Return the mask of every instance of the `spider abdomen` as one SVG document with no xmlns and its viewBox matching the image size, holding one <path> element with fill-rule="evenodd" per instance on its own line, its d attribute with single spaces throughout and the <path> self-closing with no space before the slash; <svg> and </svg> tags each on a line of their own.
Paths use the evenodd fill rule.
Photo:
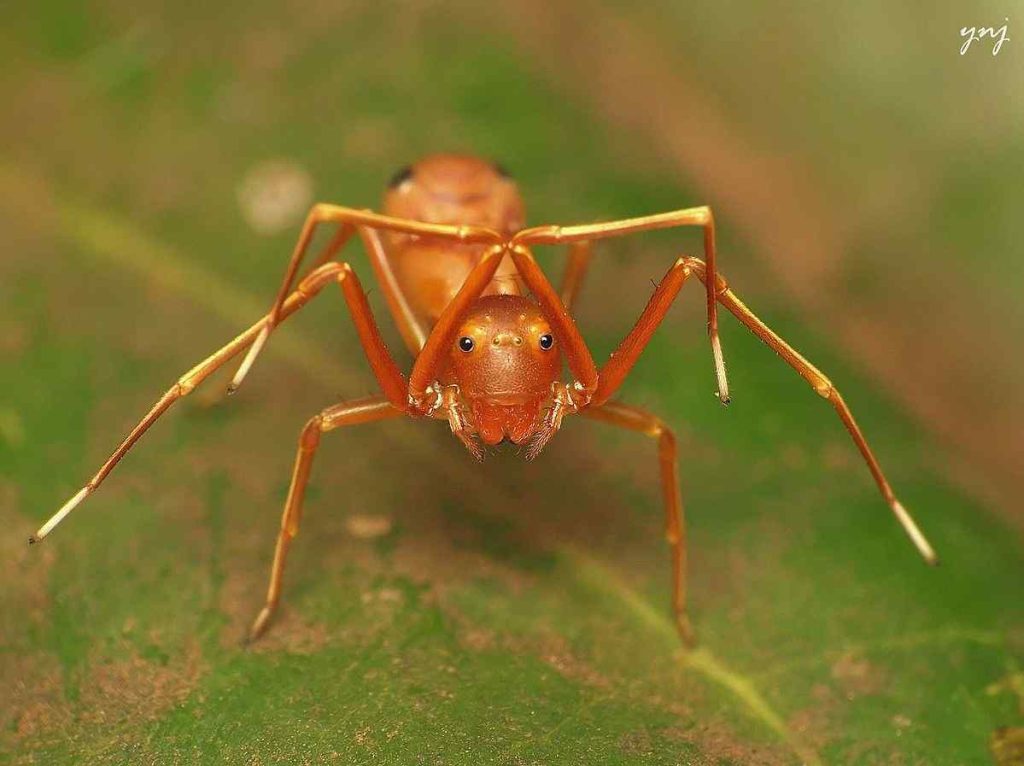
<svg viewBox="0 0 1024 766">
<path fill-rule="evenodd" d="M 521 228 L 524 222 L 524 205 L 516 184 L 496 165 L 474 157 L 438 154 L 429 156 L 399 172 L 385 194 L 383 210 L 387 215 L 438 224 L 485 227 L 509 236 Z M 396 278 L 417 314 L 432 326 L 484 253 L 485 246 L 469 245 L 399 233 L 389 233 L 388 257 L 394 269 Z M 523 294 L 523 287 L 510 258 L 504 258 L 486 294 Z"/>
</svg>

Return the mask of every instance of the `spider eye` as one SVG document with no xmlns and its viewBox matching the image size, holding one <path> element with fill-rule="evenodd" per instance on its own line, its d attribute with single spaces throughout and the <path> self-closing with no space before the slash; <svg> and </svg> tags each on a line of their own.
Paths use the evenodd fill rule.
<svg viewBox="0 0 1024 766">
<path fill-rule="evenodd" d="M 395 188 L 411 178 L 413 175 L 413 171 L 412 167 L 407 165 L 399 170 L 393 175 L 388 184 L 388 188 Z"/>
<path fill-rule="evenodd" d="M 464 352 L 470 352 L 474 347 L 474 342 L 472 338 L 463 336 L 459 339 L 458 344 L 460 349 Z"/>
<path fill-rule="evenodd" d="M 554 343 L 554 339 L 552 335 L 549 334 L 545 334 L 540 337 L 539 342 L 541 349 L 546 350 L 551 349 Z"/>
</svg>

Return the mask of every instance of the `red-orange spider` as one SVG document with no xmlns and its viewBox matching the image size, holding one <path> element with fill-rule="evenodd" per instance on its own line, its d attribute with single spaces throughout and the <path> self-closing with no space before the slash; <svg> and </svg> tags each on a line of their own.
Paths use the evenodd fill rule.
<svg viewBox="0 0 1024 766">
<path fill-rule="evenodd" d="M 692 644 L 693 636 L 686 610 L 685 529 L 678 484 L 676 440 L 671 430 L 654 414 L 611 400 L 688 278 L 694 275 L 706 285 L 708 327 L 721 402 L 728 403 L 727 381 L 718 334 L 716 307 L 720 302 L 832 404 L 861 453 L 884 498 L 927 563 L 937 562 L 933 549 L 894 494 L 846 404 L 830 380 L 764 324 L 735 296 L 715 270 L 715 226 L 708 206 L 600 224 L 523 228 L 523 204 L 515 184 L 499 166 L 467 156 L 435 155 L 402 170 L 393 178 L 384 200 L 385 215 L 328 204 L 314 205 L 304 224 L 273 307 L 265 317 L 179 379 L 136 426 L 94 477 L 29 539 L 39 542 L 97 487 L 158 416 L 245 348 L 249 349 L 228 390 L 237 389 L 274 328 L 333 281 L 340 285 L 368 361 L 383 391 L 380 396 L 334 404 L 309 420 L 301 432 L 297 458 L 277 541 L 266 602 L 249 631 L 250 640 L 262 634 L 279 604 L 282 577 L 290 542 L 297 535 L 306 483 L 322 433 L 339 427 L 405 415 L 447 420 L 453 432 L 478 459 L 483 455 L 479 442 L 493 445 L 505 440 L 528 446 L 527 455 L 534 458 L 555 433 L 566 415 L 579 414 L 657 438 L 666 518 L 666 536 L 673 550 L 673 609 L 682 639 Z M 569 312 L 589 263 L 593 241 L 649 230 L 691 225 L 703 227 L 705 261 L 688 256 L 677 259 L 656 289 L 638 321 L 599 371 Z M 391 313 L 406 344 L 416 357 L 407 381 L 384 345 L 360 282 L 348 264 L 332 260 L 354 233 L 362 239 Z M 569 260 L 560 291 L 556 291 L 534 261 L 530 245 L 568 244 Z M 314 266 L 291 291 L 316 228 L 322 223 L 337 224 L 336 233 Z M 573 379 L 560 383 L 563 355 Z"/>
</svg>

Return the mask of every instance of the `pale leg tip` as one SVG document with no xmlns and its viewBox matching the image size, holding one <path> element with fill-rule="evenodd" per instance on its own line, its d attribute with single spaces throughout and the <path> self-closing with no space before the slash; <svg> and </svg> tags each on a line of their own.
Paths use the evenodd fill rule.
<svg viewBox="0 0 1024 766">
<path fill-rule="evenodd" d="M 259 354 L 267 339 L 272 328 L 271 324 L 265 324 L 249 349 L 241 364 L 235 374 L 228 387 L 228 394 L 234 393 L 239 387 L 247 375 L 256 358 Z"/>
<path fill-rule="evenodd" d="M 259 639 L 265 632 L 268 626 L 273 613 L 269 608 L 264 607 L 257 616 L 243 641 L 243 645 L 248 645 Z"/>
<path fill-rule="evenodd" d="M 937 566 L 939 562 L 937 555 L 929 542 L 900 501 L 893 499 L 890 504 L 895 514 L 918 551 L 928 565 Z"/>
<path fill-rule="evenodd" d="M 728 405 L 731 399 L 729 389 L 728 379 L 726 371 L 724 359 L 718 335 L 715 333 L 711 338 L 714 362 L 718 391 L 717 395 L 723 405 Z"/>
<path fill-rule="evenodd" d="M 227 387 L 227 394 L 232 395 L 239 389 L 246 377 L 250 366 L 251 366 L 251 360 L 246 359 L 241 368 L 237 371 L 235 375 L 229 383 Z"/>
</svg>

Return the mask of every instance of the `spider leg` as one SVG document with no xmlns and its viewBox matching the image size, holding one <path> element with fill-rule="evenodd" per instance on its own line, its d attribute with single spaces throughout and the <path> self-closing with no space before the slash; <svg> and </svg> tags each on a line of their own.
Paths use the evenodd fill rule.
<svg viewBox="0 0 1024 766">
<path fill-rule="evenodd" d="M 677 443 L 674 433 L 657 417 L 647 411 L 618 402 L 610 402 L 601 406 L 583 410 L 584 416 L 643 434 L 658 440 L 658 453 L 665 514 L 665 536 L 672 549 L 672 574 L 673 580 L 672 605 L 678 630 L 683 642 L 691 648 L 695 643 L 694 633 L 687 613 L 687 564 L 685 515 L 680 492 L 678 474 Z"/>
<path fill-rule="evenodd" d="M 896 497 L 879 464 L 848 407 L 834 384 L 819 370 L 766 325 L 737 298 L 720 275 L 716 275 L 716 299 L 749 329 L 788 363 L 821 396 L 831 403 L 861 454 L 883 497 L 925 561 L 931 565 L 938 562 L 935 552 L 909 513 Z M 594 404 L 600 404 L 613 394 L 634 364 L 665 315 L 685 281 L 693 274 L 706 284 L 712 279 L 705 263 L 697 258 L 685 257 L 677 260 L 659 285 L 640 318 L 601 371 L 599 386 L 593 400 Z"/>
<path fill-rule="evenodd" d="M 279 321 L 282 307 L 291 290 L 303 258 L 312 239 L 314 229 L 308 218 L 296 244 L 277 296 L 265 322 L 259 332 L 228 386 L 228 394 L 233 394 L 241 384 L 272 331 Z M 314 270 L 330 260 L 344 247 L 354 232 L 354 227 L 347 223 L 341 223 L 337 228 L 335 235 L 314 262 Z"/>
<path fill-rule="evenodd" d="M 592 402 L 595 406 L 602 404 L 616 392 L 632 368 L 667 313 L 682 286 L 693 273 L 693 268 L 687 264 L 690 259 L 681 258 L 671 267 L 657 287 L 634 326 L 612 354 L 599 373 L 599 383 Z M 726 288 L 725 282 L 719 278 L 719 291 Z"/>
<path fill-rule="evenodd" d="M 354 273 L 348 264 L 331 263 L 320 267 L 305 278 L 282 305 L 279 321 L 285 319 L 303 306 L 331 282 L 339 282 L 366 356 L 388 401 L 401 410 L 406 410 L 406 384 L 404 378 L 391 358 L 381 338 L 364 293 Z M 233 340 L 191 369 L 166 391 L 122 442 L 94 476 L 29 539 L 30 544 L 41 541 L 76 507 L 100 485 L 113 468 L 159 417 L 181 398 L 189 394 L 203 381 L 253 342 L 270 320 L 269 313 Z"/>
<path fill-rule="evenodd" d="M 319 225 L 323 223 L 339 223 L 339 232 L 329 245 L 322 259 L 330 258 L 347 240 L 355 228 L 361 227 L 435 237 L 466 243 L 493 243 L 501 240 L 501 236 L 496 232 L 480 227 L 431 224 L 390 217 L 363 210 L 359 210 L 322 203 L 313 206 L 306 218 L 292 254 L 276 299 L 268 315 L 268 320 L 251 346 L 229 385 L 229 393 L 235 391 L 241 384 L 279 319 L 280 311 L 306 251 Z M 392 301 L 389 291 L 394 282 L 393 278 L 382 282 L 391 307 Z M 380 267 L 375 265 L 375 270 L 380 274 Z M 371 259 L 374 254 L 371 247 Z"/>
<path fill-rule="evenodd" d="M 353 227 L 343 224 L 338 226 L 334 235 L 319 255 L 314 260 L 310 272 L 314 271 L 321 266 L 332 260 L 337 253 L 346 245 L 353 233 Z M 284 300 L 290 292 L 295 274 L 290 277 L 286 276 L 288 288 L 287 290 L 282 289 L 280 299 Z M 276 298 L 275 305 L 279 302 Z M 296 262 L 296 274 L 298 265 Z"/>
<path fill-rule="evenodd" d="M 320 442 L 321 434 L 339 427 L 373 422 L 402 415 L 403 411 L 394 407 L 386 398 L 378 396 L 332 405 L 308 421 L 300 434 L 298 449 L 290 487 L 285 504 L 275 550 L 265 604 L 254 621 L 249 631 L 247 640 L 252 641 L 260 637 L 265 631 L 279 604 L 283 574 L 290 545 L 298 532 L 301 520 L 304 496 L 315 454 Z"/>
<path fill-rule="evenodd" d="M 718 300 L 751 331 L 778 354 L 805 379 L 816 392 L 831 403 L 860 452 L 884 498 L 925 561 L 932 565 L 938 564 L 938 556 L 910 514 L 896 497 L 878 462 L 868 444 L 851 411 L 832 381 L 764 323 L 725 285 L 723 280 L 723 289 L 718 292 Z M 704 264 L 697 259 L 689 259 L 691 269 L 703 281 L 708 278 Z"/>
<path fill-rule="evenodd" d="M 511 255 L 523 280 L 534 295 L 548 319 L 553 324 L 556 336 L 562 344 L 568 366 L 575 378 L 575 388 L 581 394 L 573 398 L 574 405 L 584 406 L 599 386 L 597 369 L 590 352 L 577 327 L 575 322 L 551 284 L 527 248 L 521 245 L 513 245 Z"/>
<path fill-rule="evenodd" d="M 583 279 L 588 269 L 592 254 L 592 244 L 588 241 L 570 242 L 566 266 L 559 292 L 561 300 L 567 311 L 571 312 L 581 287 Z"/>
<path fill-rule="evenodd" d="M 398 283 L 380 236 L 376 230 L 360 226 L 359 233 L 368 254 L 378 282 L 382 286 L 385 298 L 392 316 L 407 347 L 414 356 L 419 354 L 426 342 L 427 332 L 409 304 Z"/>
<path fill-rule="evenodd" d="M 414 363 L 410 374 L 408 394 L 412 407 L 421 414 L 429 414 L 441 404 L 442 392 L 435 389 L 434 383 L 444 363 L 455 333 L 473 301 L 481 295 L 493 278 L 505 254 L 505 245 L 496 244 L 486 250 L 467 276 L 458 292 L 445 308 L 432 329 Z"/>
<path fill-rule="evenodd" d="M 520 231 L 513 239 L 513 244 L 569 244 L 593 241 L 647 231 L 683 226 L 702 226 L 704 238 L 704 250 L 709 278 L 706 293 L 707 325 L 713 356 L 718 388 L 718 395 L 723 404 L 728 404 L 730 399 L 725 365 L 719 337 L 715 288 L 717 284 L 716 257 L 716 231 L 711 207 L 702 206 L 659 214 L 616 221 L 565 227 L 555 226 L 540 226 Z"/>
</svg>

